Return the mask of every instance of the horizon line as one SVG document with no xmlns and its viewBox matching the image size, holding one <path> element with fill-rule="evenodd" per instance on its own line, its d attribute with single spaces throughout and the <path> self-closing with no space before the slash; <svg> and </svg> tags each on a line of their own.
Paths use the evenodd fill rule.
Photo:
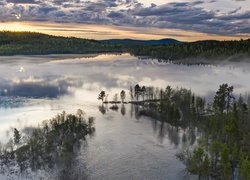
<svg viewBox="0 0 250 180">
<path fill-rule="evenodd" d="M 9 30 L 0 30 L 0 33 L 4 32 L 15 33 L 29 33 L 40 34 L 50 36 L 66 38 L 74 38 L 86 40 L 103 41 L 110 40 L 127 40 L 144 41 L 152 41 L 169 40 L 175 40 L 179 42 L 188 43 L 198 42 L 203 41 L 217 41 L 221 42 L 226 41 L 239 41 L 243 40 L 245 41 L 250 40 L 250 37 L 243 38 L 236 40 L 237 39 L 226 40 L 208 39 L 192 41 L 183 41 L 176 38 L 168 38 L 152 39 L 140 39 L 124 38 L 120 38 L 102 39 L 100 40 L 100 39 L 84 38 L 72 36 L 54 35 L 48 33 L 32 31 L 27 31 Z"/>
</svg>

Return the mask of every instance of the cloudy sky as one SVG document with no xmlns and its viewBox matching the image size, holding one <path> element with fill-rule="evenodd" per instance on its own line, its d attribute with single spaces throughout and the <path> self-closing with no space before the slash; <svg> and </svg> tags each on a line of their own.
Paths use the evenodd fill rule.
<svg viewBox="0 0 250 180">
<path fill-rule="evenodd" d="M 190 41 L 202 39 L 231 39 L 250 38 L 250 0 L 0 0 L 0 30 L 15 30 L 36 31 L 66 36 L 73 36 L 98 39 L 119 38 L 153 39 L 168 38 L 176 38 L 182 40 Z"/>
</svg>

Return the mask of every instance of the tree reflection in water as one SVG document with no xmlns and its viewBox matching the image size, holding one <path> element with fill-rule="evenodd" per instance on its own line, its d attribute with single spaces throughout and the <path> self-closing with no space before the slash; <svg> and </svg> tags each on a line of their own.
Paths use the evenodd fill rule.
<svg viewBox="0 0 250 180">
<path fill-rule="evenodd" d="M 32 129 L 28 128 L 21 133 L 15 129 L 15 135 L 7 144 L 1 147 L 1 154 L 0 158 L 1 166 L 1 173 L 10 177 L 18 176 L 21 175 L 27 177 L 31 176 L 32 173 L 38 173 L 43 171 L 43 174 L 48 174 L 56 179 L 72 179 L 81 177 L 81 180 L 86 174 L 81 170 L 77 170 L 76 159 L 78 153 L 87 135 L 91 135 L 95 132 L 94 123 L 94 118 L 92 117 L 86 118 L 84 113 L 82 110 L 78 110 L 76 114 L 67 114 L 64 112 L 58 115 L 53 119 L 43 122 L 41 126 Z"/>
<path fill-rule="evenodd" d="M 101 114 L 106 114 L 107 110 L 107 107 L 102 104 L 103 105 L 99 106 L 98 107 L 99 112 L 103 113 Z"/>
<path fill-rule="evenodd" d="M 131 119 L 135 118 L 137 120 L 144 116 L 145 117 L 149 117 L 152 123 L 152 127 L 155 134 L 157 134 L 158 143 L 163 144 L 165 139 L 167 139 L 171 142 L 169 143 L 172 144 L 177 148 L 180 144 L 180 142 L 185 146 L 192 146 L 195 144 L 196 140 L 197 133 L 195 130 L 195 125 L 191 123 L 191 122 L 190 118 L 183 118 L 182 123 L 177 123 L 174 121 L 165 117 L 159 117 L 153 116 L 153 114 L 148 113 L 150 112 L 145 113 L 147 109 L 144 106 L 131 103 L 127 104 L 122 104 L 118 105 L 118 108 L 120 108 L 120 111 L 114 110 L 107 105 L 109 104 L 98 106 L 98 110 L 104 115 L 106 114 L 109 109 L 116 113 L 120 113 L 122 116 L 126 116 L 126 112 L 129 108 L 129 112 L 128 117 Z M 189 114 L 183 114 L 183 116 L 191 117 L 190 112 L 186 112 Z"/>
<path fill-rule="evenodd" d="M 121 114 L 124 116 L 126 113 L 126 109 L 124 104 L 122 104 L 121 107 Z"/>
</svg>

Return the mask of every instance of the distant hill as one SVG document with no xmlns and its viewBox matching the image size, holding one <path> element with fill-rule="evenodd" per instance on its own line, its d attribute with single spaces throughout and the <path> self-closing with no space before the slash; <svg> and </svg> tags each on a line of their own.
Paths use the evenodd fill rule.
<svg viewBox="0 0 250 180">
<path fill-rule="evenodd" d="M 32 55 L 55 54 L 75 54 L 98 53 L 121 52 L 123 52 L 120 45 L 105 43 L 94 40 L 83 39 L 71 37 L 52 36 L 40 33 L 26 32 L 20 32 L 0 31 L 0 55 Z"/>
<path fill-rule="evenodd" d="M 117 44 L 130 45 L 159 45 L 176 44 L 180 44 L 185 43 L 174 39 L 168 39 L 152 40 L 142 40 L 126 39 L 110 39 L 108 40 L 101 40 L 101 42 Z"/>
<path fill-rule="evenodd" d="M 192 43 L 181 42 L 174 39 L 150 40 L 117 39 L 100 41 L 70 37 L 53 36 L 39 33 L 25 32 L 18 32 L 0 31 L 0 55 L 35 55 L 58 54 L 77 54 L 100 53 L 129 53 L 135 56 L 148 57 L 163 60 L 169 60 L 182 63 L 212 63 L 213 60 L 218 62 L 224 59 L 231 59 L 237 61 L 250 60 L 250 39 L 237 41 L 219 41 L 213 40 L 190 42 Z"/>
</svg>

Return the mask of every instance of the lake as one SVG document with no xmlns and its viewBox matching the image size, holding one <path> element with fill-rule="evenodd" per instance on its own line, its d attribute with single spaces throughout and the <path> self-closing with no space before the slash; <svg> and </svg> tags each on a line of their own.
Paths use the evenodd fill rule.
<svg viewBox="0 0 250 180">
<path fill-rule="evenodd" d="M 150 59 L 139 59 L 128 54 L 114 55 L 94 55 L 59 55 L 37 56 L 20 56 L 0 57 L 0 139 L 3 144 L 13 135 L 13 128 L 36 127 L 44 120 L 49 119 L 61 112 L 74 113 L 79 109 L 83 109 L 88 116 L 95 116 L 96 133 L 87 139 L 77 157 L 73 172 L 82 178 L 91 179 L 183 179 L 193 177 L 185 172 L 185 167 L 180 161 L 176 159 L 175 154 L 184 149 L 195 144 L 200 132 L 196 129 L 179 129 L 166 123 L 161 123 L 156 120 L 144 116 L 136 117 L 134 107 L 128 103 L 116 111 L 112 111 L 107 106 L 104 113 L 100 101 L 96 100 L 101 90 L 105 90 L 111 101 L 114 95 L 122 90 L 126 90 L 126 100 L 130 100 L 128 88 L 137 84 L 164 88 L 168 85 L 175 87 L 182 87 L 190 89 L 197 94 L 206 97 L 209 102 L 221 83 L 227 83 L 234 86 L 235 94 L 247 96 L 250 89 L 250 65 L 246 63 L 232 63 L 216 65 L 178 65 Z M 42 177 L 50 179 L 58 176 L 61 172 L 52 171 L 34 174 L 29 176 L 30 179 L 38 179 Z"/>
</svg>

